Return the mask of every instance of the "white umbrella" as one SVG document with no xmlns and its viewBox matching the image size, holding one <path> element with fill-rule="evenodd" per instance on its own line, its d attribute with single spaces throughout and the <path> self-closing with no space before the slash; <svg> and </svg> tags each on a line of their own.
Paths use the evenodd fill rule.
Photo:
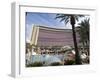
<svg viewBox="0 0 100 80">
<path fill-rule="evenodd" d="M 36 52 L 35 53 L 33 48 L 32 50 L 32 55 L 37 55 Z"/>
<path fill-rule="evenodd" d="M 60 49 L 64 50 L 68 50 L 73 49 L 69 46 L 64 46 Z"/>
</svg>

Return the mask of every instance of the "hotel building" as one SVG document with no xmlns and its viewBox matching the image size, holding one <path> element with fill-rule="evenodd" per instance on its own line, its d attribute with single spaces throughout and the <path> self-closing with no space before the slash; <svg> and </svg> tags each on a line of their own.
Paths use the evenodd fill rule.
<svg viewBox="0 0 100 80">
<path fill-rule="evenodd" d="M 73 40 L 72 29 L 61 29 L 53 28 L 42 26 L 38 26 L 34 25 L 32 31 L 30 43 L 32 45 L 37 45 L 41 47 L 42 46 L 46 47 L 53 46 L 73 46 L 74 45 Z M 79 44 L 79 38 L 78 34 L 76 35 L 77 41 Z"/>
</svg>

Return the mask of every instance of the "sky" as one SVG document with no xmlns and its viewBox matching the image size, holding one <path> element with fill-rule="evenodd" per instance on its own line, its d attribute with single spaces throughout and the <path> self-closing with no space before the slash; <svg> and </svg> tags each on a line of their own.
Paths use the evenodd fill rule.
<svg viewBox="0 0 100 80">
<path fill-rule="evenodd" d="M 30 24 L 28 25 L 34 24 L 47 26 L 51 27 L 60 28 L 66 28 L 65 24 L 63 23 L 65 22 L 59 22 L 60 20 L 59 19 L 55 19 L 56 15 L 55 13 L 36 13 L 28 12 L 26 18 L 26 24 Z M 68 27 L 67 26 L 67 28 L 68 28 Z"/>
<path fill-rule="evenodd" d="M 67 29 L 71 29 L 71 26 L 69 22 L 66 26 L 64 23 L 65 22 L 60 22 L 60 19 L 55 19 L 56 15 L 55 13 L 41 13 L 37 12 L 39 13 L 35 12 L 27 12 L 26 19 L 26 40 L 30 40 L 32 30 L 32 26 L 33 24 L 38 25 L 49 27 L 54 28 Z M 76 24 L 77 26 L 77 23 Z"/>
</svg>

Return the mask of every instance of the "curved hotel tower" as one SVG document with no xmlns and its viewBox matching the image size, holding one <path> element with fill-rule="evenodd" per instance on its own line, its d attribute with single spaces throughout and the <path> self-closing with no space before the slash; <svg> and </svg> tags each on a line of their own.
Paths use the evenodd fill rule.
<svg viewBox="0 0 100 80">
<path fill-rule="evenodd" d="M 32 44 L 35 45 L 48 47 L 46 46 L 64 46 L 68 45 L 69 46 L 73 46 L 74 44 L 73 43 L 72 30 L 70 29 L 61 29 L 46 27 L 42 26 L 38 26 L 34 25 L 33 28 L 31 38 L 31 46 Z M 76 38 L 77 36 L 77 40 L 79 43 L 79 38 L 77 34 Z"/>
</svg>

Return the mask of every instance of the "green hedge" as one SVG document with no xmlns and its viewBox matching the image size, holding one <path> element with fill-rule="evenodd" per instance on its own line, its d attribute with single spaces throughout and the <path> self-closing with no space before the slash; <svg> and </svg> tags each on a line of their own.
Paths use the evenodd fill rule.
<svg viewBox="0 0 100 80">
<path fill-rule="evenodd" d="M 66 60 L 64 63 L 64 65 L 71 65 L 75 64 L 75 60 Z"/>
<path fill-rule="evenodd" d="M 53 62 L 55 63 L 51 63 L 51 66 L 57 66 L 62 65 L 62 64 L 58 62 Z"/>
<path fill-rule="evenodd" d="M 28 67 L 38 67 L 43 66 L 43 63 L 41 62 L 36 62 L 26 65 Z"/>
</svg>

